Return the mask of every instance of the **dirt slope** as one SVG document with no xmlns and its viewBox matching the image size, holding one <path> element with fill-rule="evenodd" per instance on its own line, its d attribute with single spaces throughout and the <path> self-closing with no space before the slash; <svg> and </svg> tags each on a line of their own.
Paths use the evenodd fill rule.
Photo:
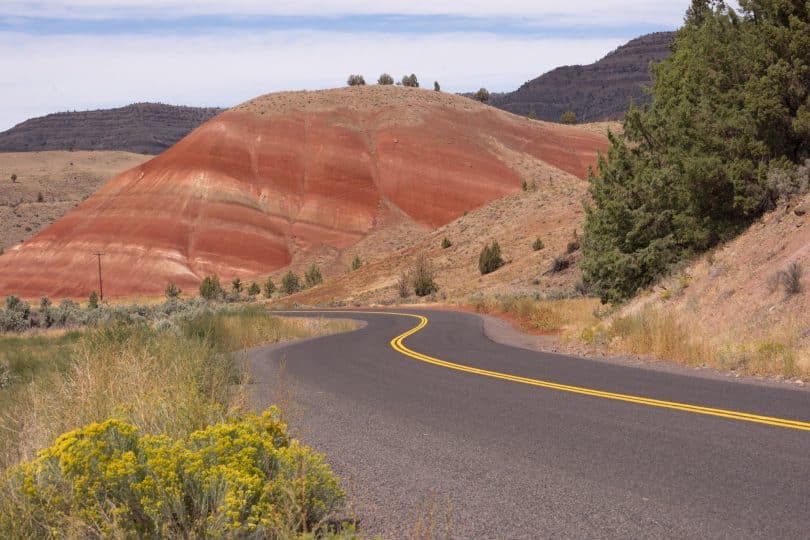
<svg viewBox="0 0 810 540">
<path fill-rule="evenodd" d="M 529 121 L 461 97 L 419 89 L 373 86 L 326 91 L 273 94 L 248 102 L 209 121 L 160 156 L 115 178 L 62 220 L 0 258 L 0 294 L 84 296 L 96 287 L 95 251 L 104 251 L 105 292 L 108 296 L 159 293 L 170 279 L 184 288 L 193 288 L 206 273 L 217 272 L 224 278 L 255 276 L 322 256 L 338 260 L 345 250 L 365 238 L 384 230 L 426 231 L 446 224 L 489 201 L 520 191 L 527 172 L 524 161 L 540 162 L 581 179 L 606 143 L 604 136 L 576 128 Z"/>
<path fill-rule="evenodd" d="M 810 194 L 764 216 L 739 237 L 696 261 L 677 274 L 627 306 L 623 313 L 636 312 L 649 306 L 661 308 L 676 315 L 688 325 L 695 339 L 708 341 L 716 347 L 747 347 L 751 350 L 766 353 L 771 349 L 780 348 L 796 351 L 798 362 L 805 371 L 810 371 L 810 255 Z M 788 295 L 776 275 L 787 268 L 796 262 L 802 270 L 799 292 Z"/>
<path fill-rule="evenodd" d="M 57 150 L 113 150 L 137 153 L 158 154 L 178 141 L 204 122 L 219 114 L 225 109 L 176 106 L 155 103 L 138 103 L 119 108 L 87 111 L 61 112 L 27 120 L 0 134 L 0 152 L 23 152 Z"/>
<path fill-rule="evenodd" d="M 123 171 L 147 161 L 153 156 L 123 152 L 104 151 L 90 152 L 54 152 L 41 152 L 0 153 L 0 248 L 6 250 L 31 237 L 64 215 L 93 193 L 105 182 Z M 17 176 L 16 182 L 11 181 L 12 174 Z M 40 202 L 38 194 L 43 194 Z"/>
</svg>

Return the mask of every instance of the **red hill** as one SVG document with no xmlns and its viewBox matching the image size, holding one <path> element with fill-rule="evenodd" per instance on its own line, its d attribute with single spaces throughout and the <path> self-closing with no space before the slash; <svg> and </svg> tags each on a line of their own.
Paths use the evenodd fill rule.
<svg viewBox="0 0 810 540">
<path fill-rule="evenodd" d="M 392 219 L 409 219 L 428 227 L 438 227 L 493 199 L 521 190 L 520 160 L 524 158 L 537 159 L 582 178 L 607 140 L 601 136 L 578 128 L 526 120 L 458 96 L 417 89 L 371 86 L 316 92 L 279 93 L 261 97 L 216 116 L 156 158 L 118 176 L 54 225 L 0 257 L 0 293 L 27 296 L 84 296 L 98 287 L 94 251 L 104 251 L 105 296 L 160 293 L 169 280 L 191 289 L 208 273 L 215 272 L 224 277 L 262 275 L 305 258 L 319 248 L 346 249 Z"/>
</svg>

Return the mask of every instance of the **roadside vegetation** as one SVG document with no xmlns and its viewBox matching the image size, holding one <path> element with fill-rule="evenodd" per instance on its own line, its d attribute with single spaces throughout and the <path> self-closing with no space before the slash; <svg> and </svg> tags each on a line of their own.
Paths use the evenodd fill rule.
<svg viewBox="0 0 810 540">
<path fill-rule="evenodd" d="M 572 290 L 570 295 L 552 294 L 545 297 L 524 295 L 474 296 L 465 302 L 479 313 L 498 315 L 513 322 L 524 331 L 535 334 L 557 336 L 563 345 L 571 346 L 578 350 L 583 345 L 592 351 L 604 354 L 626 354 L 651 357 L 693 367 L 707 367 L 749 376 L 780 377 L 788 380 L 810 377 L 810 351 L 801 345 L 801 328 L 776 329 L 760 339 L 725 341 L 713 336 L 676 314 L 659 305 L 650 305 L 629 313 L 605 306 L 596 298 L 579 296 Z"/>
<path fill-rule="evenodd" d="M 55 329 L 0 335 L 0 510 L 0 532 L 5 537 L 47 537 L 55 531 L 68 537 L 191 536 L 254 536 L 287 538 L 319 531 L 341 507 L 344 496 L 323 457 L 289 437 L 277 408 L 258 416 L 247 413 L 242 362 L 237 352 L 255 345 L 349 329 L 348 323 L 310 320 L 283 320 L 254 305 L 210 303 L 198 298 L 185 301 L 174 298 L 155 306 L 103 306 L 88 311 L 68 303 L 72 330 Z M 18 299 L 11 308 L 21 309 Z"/>
<path fill-rule="evenodd" d="M 807 188 L 804 176 L 810 156 L 810 20 L 810 8 L 805 2 L 745 1 L 737 12 L 719 0 L 693 0 L 682 28 L 677 32 L 671 57 L 653 67 L 652 104 L 644 109 L 631 108 L 624 120 L 623 135 L 610 135 L 611 147 L 590 179 L 591 202 L 587 204 L 582 266 L 584 278 L 604 302 L 622 302 L 661 278 L 676 264 L 732 238 L 781 200 Z"/>
</svg>

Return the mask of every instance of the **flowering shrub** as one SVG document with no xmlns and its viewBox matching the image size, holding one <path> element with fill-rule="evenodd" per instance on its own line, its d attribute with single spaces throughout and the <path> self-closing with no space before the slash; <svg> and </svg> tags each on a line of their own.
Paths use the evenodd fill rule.
<svg viewBox="0 0 810 540">
<path fill-rule="evenodd" d="M 287 537 L 319 529 L 324 522 L 343 503 L 344 495 L 323 456 L 290 439 L 275 407 L 259 416 L 252 414 L 196 431 L 183 441 L 164 436 L 140 435 L 134 425 L 113 419 L 64 434 L 34 460 L 11 469 L 5 476 L 4 496 L 0 502 L 0 532 L 13 537 L 77 536 L 82 537 Z"/>
</svg>

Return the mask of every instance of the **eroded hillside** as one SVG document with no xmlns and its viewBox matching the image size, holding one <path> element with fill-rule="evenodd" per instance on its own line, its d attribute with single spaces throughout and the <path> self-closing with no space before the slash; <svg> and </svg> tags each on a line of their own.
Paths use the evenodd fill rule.
<svg viewBox="0 0 810 540">
<path fill-rule="evenodd" d="M 458 96 L 419 89 L 373 86 L 314 92 L 291 92 L 263 96 L 216 117 L 156 158 L 115 178 L 71 213 L 29 241 L 8 251 L 0 260 L 0 294 L 84 296 L 96 287 L 97 272 L 92 252 L 103 251 L 106 295 L 159 294 L 169 280 L 192 289 L 207 273 L 216 272 L 224 278 L 258 276 L 323 255 L 335 261 L 362 239 L 386 230 L 432 231 L 489 202 L 520 191 L 523 180 L 544 180 L 531 177 L 526 163 L 540 163 L 581 180 L 606 142 L 604 136 L 587 130 L 526 120 Z"/>
</svg>

